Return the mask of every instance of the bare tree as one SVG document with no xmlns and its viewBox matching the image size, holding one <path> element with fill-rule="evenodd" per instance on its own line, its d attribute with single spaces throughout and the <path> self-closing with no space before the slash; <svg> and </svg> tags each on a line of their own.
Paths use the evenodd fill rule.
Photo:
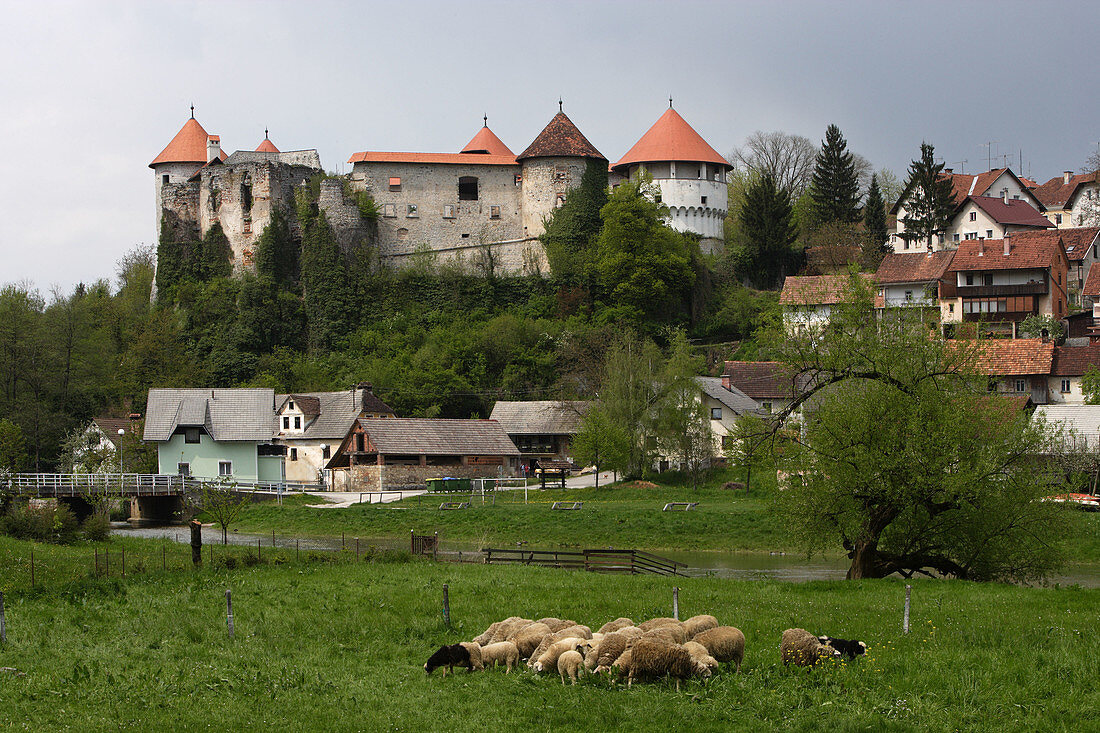
<svg viewBox="0 0 1100 733">
<path fill-rule="evenodd" d="M 227 544 L 227 534 L 228 526 L 237 519 L 250 500 L 247 496 L 236 493 L 237 485 L 231 478 L 223 476 L 216 480 L 205 480 L 201 482 L 198 496 L 191 498 L 192 504 L 210 517 L 221 527 L 223 535 L 223 544 Z"/>
<path fill-rule="evenodd" d="M 893 207 L 902 193 L 903 189 L 903 185 L 896 174 L 890 169 L 883 167 L 876 172 L 877 182 L 879 186 L 882 197 L 888 209 Z"/>
<path fill-rule="evenodd" d="M 730 160 L 735 167 L 744 167 L 758 174 L 772 173 L 779 188 L 785 188 L 791 192 L 792 199 L 796 199 L 804 193 L 811 179 L 817 154 L 817 147 L 809 138 L 780 131 L 756 131 L 747 137 L 743 145 L 733 151 Z"/>
</svg>

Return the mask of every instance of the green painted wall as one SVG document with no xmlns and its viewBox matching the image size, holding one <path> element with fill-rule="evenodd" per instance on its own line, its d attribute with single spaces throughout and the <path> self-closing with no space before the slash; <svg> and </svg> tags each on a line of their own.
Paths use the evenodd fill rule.
<svg viewBox="0 0 1100 733">
<path fill-rule="evenodd" d="M 243 481 L 260 481 L 257 451 L 257 443 L 253 441 L 230 441 L 216 442 L 208 435 L 203 433 L 198 444 L 187 444 L 183 434 L 174 435 L 169 441 L 158 443 L 159 468 L 161 473 L 177 474 L 177 464 L 181 462 L 190 463 L 191 476 L 206 478 L 217 478 L 219 474 L 219 462 L 227 460 L 232 462 L 233 478 Z"/>
<path fill-rule="evenodd" d="M 259 470 L 259 481 L 279 482 L 283 481 L 283 464 L 284 458 L 281 456 L 258 456 Z"/>
</svg>

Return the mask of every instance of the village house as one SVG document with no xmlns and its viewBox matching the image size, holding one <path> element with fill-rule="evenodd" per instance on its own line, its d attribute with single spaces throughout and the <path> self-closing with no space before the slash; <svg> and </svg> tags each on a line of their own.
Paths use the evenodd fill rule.
<svg viewBox="0 0 1100 733">
<path fill-rule="evenodd" d="M 787 408 L 793 400 L 796 391 L 792 376 L 787 366 L 779 362 L 769 361 L 756 362 L 742 361 L 726 361 L 721 378 L 722 387 L 729 391 L 737 391 L 755 402 L 755 409 L 762 414 L 778 413 Z"/>
<path fill-rule="evenodd" d="M 159 473 L 247 482 L 283 482 L 283 447 L 274 443 L 275 393 L 269 388 L 202 389 L 155 388 L 149 390 L 143 440 L 157 444 Z"/>
<path fill-rule="evenodd" d="M 1100 343 L 1078 346 L 1057 346 L 1054 350 L 1054 357 L 1048 385 L 1049 403 L 1084 404 L 1085 398 L 1082 389 L 1082 376 L 1092 367 L 1100 368 Z"/>
<path fill-rule="evenodd" d="M 738 418 L 744 415 L 763 415 L 767 413 L 760 409 L 758 402 L 736 388 L 729 388 L 724 386 L 722 377 L 696 376 L 701 392 L 701 398 L 710 420 L 710 427 L 713 438 L 713 452 L 719 456 L 727 456 L 737 449 L 735 442 L 738 435 Z"/>
<path fill-rule="evenodd" d="M 285 480 L 306 483 L 325 483 L 324 466 L 331 457 L 331 453 L 346 437 L 358 418 L 391 418 L 395 416 L 394 411 L 373 393 L 372 384 L 361 383 L 345 391 L 284 394 L 276 395 L 276 443 L 286 446 Z"/>
<path fill-rule="evenodd" d="M 496 421 L 520 451 L 521 468 L 532 476 L 538 461 L 549 460 L 572 461 L 571 446 L 582 420 L 593 403 L 586 401 L 549 401 L 496 401 L 489 419 Z"/>
<path fill-rule="evenodd" d="M 876 302 L 877 308 L 915 307 L 938 308 L 939 304 L 940 285 L 954 257 L 954 250 L 942 250 L 934 252 L 889 253 L 885 255 L 873 278 L 878 288 Z"/>
<path fill-rule="evenodd" d="M 783 311 L 783 323 L 789 333 L 798 334 L 807 329 L 818 329 L 828 324 L 833 307 L 844 299 L 849 282 L 849 275 L 790 276 L 785 279 L 779 301 Z M 869 274 L 858 275 L 868 284 L 873 284 L 873 276 Z"/>
<path fill-rule="evenodd" d="M 1073 171 L 1065 171 L 1062 176 L 1054 177 L 1032 191 L 1046 209 L 1045 213 L 1053 225 L 1062 228 L 1089 226 L 1100 223 L 1100 186 L 1097 182 L 1098 177 L 1096 173 L 1073 175 Z"/>
<path fill-rule="evenodd" d="M 127 418 L 98 417 L 93 419 L 81 434 L 79 444 L 74 449 L 71 459 L 73 473 L 100 473 L 119 472 L 121 468 L 119 451 L 123 443 L 124 436 L 129 435 L 136 441 L 143 428 L 140 414 L 134 412 Z"/>
<path fill-rule="evenodd" d="M 1033 419 L 1044 421 L 1061 433 L 1062 447 L 1069 450 L 1078 450 L 1093 454 L 1100 452 L 1100 405 L 1070 404 L 1050 404 L 1038 406 L 1035 410 Z"/>
<path fill-rule="evenodd" d="M 944 323 L 980 323 L 982 333 L 993 332 L 1016 336 L 1019 322 L 1032 315 L 1048 316 L 1062 320 L 1068 313 L 1068 260 L 1060 238 L 1038 237 L 1022 233 L 999 240 L 978 239 L 961 242 L 940 288 L 941 318 Z"/>
<path fill-rule="evenodd" d="M 1053 369 L 1055 344 L 1050 339 L 988 339 L 980 342 L 975 365 L 979 373 L 989 377 L 992 390 L 1001 395 L 1031 399 L 1031 403 L 1037 405 L 1049 403 L 1050 399 L 1049 379 Z"/>
<path fill-rule="evenodd" d="M 351 429 L 325 466 L 332 471 L 334 489 L 346 491 L 376 491 L 424 487 L 429 478 L 494 478 L 516 476 L 520 452 L 497 421 L 489 420 L 393 418 L 389 419 L 356 419 Z"/>
</svg>

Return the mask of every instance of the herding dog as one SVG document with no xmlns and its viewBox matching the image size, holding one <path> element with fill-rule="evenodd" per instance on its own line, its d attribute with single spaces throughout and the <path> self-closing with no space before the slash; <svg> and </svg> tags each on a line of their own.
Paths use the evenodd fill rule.
<svg viewBox="0 0 1100 733">
<path fill-rule="evenodd" d="M 453 666 L 465 666 L 468 671 L 473 671 L 474 666 L 468 650 L 460 644 L 443 645 L 432 655 L 424 666 L 426 673 L 430 675 L 436 668 L 444 667 L 443 676 L 445 677 L 448 671 L 453 672 Z"/>
<path fill-rule="evenodd" d="M 826 636 L 818 637 L 821 642 L 828 645 L 849 659 L 854 659 L 858 656 L 866 653 L 867 647 L 865 642 L 854 640 L 847 640 Z"/>
</svg>

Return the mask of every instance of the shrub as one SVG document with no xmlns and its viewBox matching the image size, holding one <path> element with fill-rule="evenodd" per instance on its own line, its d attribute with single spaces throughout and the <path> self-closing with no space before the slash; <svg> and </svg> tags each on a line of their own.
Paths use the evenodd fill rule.
<svg viewBox="0 0 1100 733">
<path fill-rule="evenodd" d="M 262 564 L 265 562 L 257 555 L 248 551 L 244 556 L 242 561 L 244 566 L 251 567 Z"/>
<path fill-rule="evenodd" d="M 0 532 L 17 538 L 61 544 L 69 544 L 75 541 L 79 524 L 75 516 L 67 506 L 60 502 L 55 505 L 13 505 L 0 520 Z"/>
<path fill-rule="evenodd" d="M 99 512 L 94 512 L 87 517 L 83 523 L 81 530 L 84 538 L 91 541 L 105 541 L 109 538 L 110 532 L 110 522 L 109 518 L 106 514 Z"/>
</svg>

